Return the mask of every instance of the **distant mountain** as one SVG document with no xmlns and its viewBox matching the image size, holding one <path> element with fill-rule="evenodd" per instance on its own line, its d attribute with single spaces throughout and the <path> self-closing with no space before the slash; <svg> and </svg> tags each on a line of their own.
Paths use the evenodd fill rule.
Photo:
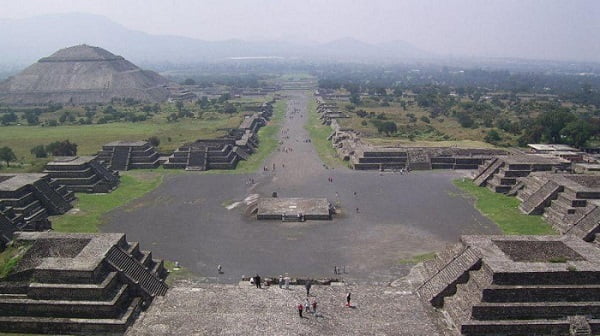
<svg viewBox="0 0 600 336">
<path fill-rule="evenodd" d="M 432 56 L 403 41 L 375 45 L 348 38 L 338 40 L 322 44 L 283 40 L 273 41 L 245 41 L 236 39 L 221 41 L 206 41 L 178 36 L 154 35 L 129 29 L 102 16 L 78 13 L 66 14 L 48 15 L 31 18 L 14 20 L 0 20 L 0 42 L 1 50 L 0 65 L 7 66 L 16 64 L 25 65 L 32 63 L 58 49 L 79 44 L 93 45 L 108 49 L 137 63 L 196 63 L 202 61 L 211 61 L 235 57 L 270 56 L 351 61 L 386 60 L 398 61 Z"/>
</svg>

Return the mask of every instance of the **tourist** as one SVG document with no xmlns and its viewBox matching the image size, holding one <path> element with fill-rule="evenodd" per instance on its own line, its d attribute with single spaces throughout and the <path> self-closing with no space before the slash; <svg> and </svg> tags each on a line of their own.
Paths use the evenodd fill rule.
<svg viewBox="0 0 600 336">
<path fill-rule="evenodd" d="M 257 286 L 255 287 L 260 289 L 261 287 L 261 279 L 259 275 L 257 273 L 254 278 L 255 284 Z"/>
<path fill-rule="evenodd" d="M 217 268 L 218 274 L 223 274 L 222 270 L 222 266 L 220 264 L 216 266 L 218 267 Z"/>
<path fill-rule="evenodd" d="M 308 298 L 305 299 L 304 307 L 304 311 L 307 313 L 311 312 L 310 311 L 310 303 Z"/>
<path fill-rule="evenodd" d="M 311 280 L 307 280 L 307 282 L 305 284 L 306 291 L 306 295 L 309 296 L 310 290 L 312 286 L 312 284 Z"/>
<path fill-rule="evenodd" d="M 279 288 L 282 289 L 283 283 L 283 276 L 281 275 L 279 275 L 278 282 Z"/>
<path fill-rule="evenodd" d="M 303 307 L 302 303 L 299 303 L 297 307 L 299 314 L 299 315 L 301 319 L 303 317 L 302 312 L 303 314 Z"/>
<path fill-rule="evenodd" d="M 316 317 L 318 316 L 317 311 L 317 302 L 315 298 L 312 303 L 312 312 Z"/>
<path fill-rule="evenodd" d="M 347 307 L 351 307 L 351 303 L 350 305 L 351 299 L 351 292 L 348 292 L 347 296 L 346 297 L 346 305 Z"/>
<path fill-rule="evenodd" d="M 358 206 L 356 209 L 356 213 L 358 214 L 360 212 Z"/>
<path fill-rule="evenodd" d="M 285 285 L 285 289 L 288 290 L 289 290 L 290 281 L 290 277 L 289 277 L 286 272 L 286 275 L 284 279 Z"/>
<path fill-rule="evenodd" d="M 338 267 L 336 266 L 334 266 L 334 274 L 337 275 L 338 273 Z"/>
</svg>

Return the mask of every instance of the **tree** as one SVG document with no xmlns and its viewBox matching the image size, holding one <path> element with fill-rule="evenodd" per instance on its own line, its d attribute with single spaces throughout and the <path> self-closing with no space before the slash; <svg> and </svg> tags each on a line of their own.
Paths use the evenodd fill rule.
<svg viewBox="0 0 600 336">
<path fill-rule="evenodd" d="M 68 139 L 63 141 L 58 141 L 51 143 L 46 147 L 46 151 L 50 153 L 54 156 L 73 156 L 77 154 L 77 149 L 78 145 L 75 143 L 71 143 Z"/>
<path fill-rule="evenodd" d="M 0 161 L 2 161 L 6 162 L 6 166 L 9 167 L 9 163 L 12 161 L 16 161 L 16 156 L 12 149 L 9 147 L 5 146 L 0 148 Z"/>
<path fill-rule="evenodd" d="M 542 114 L 538 119 L 538 123 L 544 128 L 543 140 L 550 143 L 562 143 L 561 136 L 560 132 L 567 124 L 575 120 L 576 116 L 571 112 L 567 109 L 561 108 L 557 108 Z"/>
<path fill-rule="evenodd" d="M 358 92 L 352 92 L 349 99 L 352 104 L 357 105 L 357 106 L 361 104 L 361 101 L 360 96 Z"/>
<path fill-rule="evenodd" d="M 237 110 L 234 105 L 228 102 L 226 102 L 224 106 L 223 112 L 226 113 L 232 114 L 237 112 Z"/>
<path fill-rule="evenodd" d="M 37 145 L 30 150 L 31 154 L 32 154 L 37 158 L 43 158 L 47 157 L 47 151 L 44 145 Z"/>
<path fill-rule="evenodd" d="M 218 98 L 218 102 L 221 103 L 223 103 L 229 100 L 231 96 L 230 95 L 229 93 L 225 93 L 223 94 Z"/>
<path fill-rule="evenodd" d="M 589 122 L 581 119 L 580 120 L 569 122 L 565 127 L 560 130 L 560 135 L 564 137 L 565 142 L 572 146 L 579 147 L 583 146 L 591 137 L 593 133 L 593 129 Z"/>
<path fill-rule="evenodd" d="M 179 111 L 177 112 L 181 112 L 184 106 L 184 103 L 181 101 L 177 101 L 175 105 L 177 110 Z"/>
<path fill-rule="evenodd" d="M 14 112 L 10 112 L 3 115 L 1 119 L 0 117 L 0 123 L 4 124 L 2 125 L 7 125 L 13 122 L 15 122 L 17 121 L 17 117 L 15 113 Z"/>
<path fill-rule="evenodd" d="M 39 124 L 39 119 L 38 114 L 33 111 L 26 111 L 24 115 L 24 119 L 26 120 L 29 125 L 35 125 Z"/>
<path fill-rule="evenodd" d="M 156 136 L 152 136 L 147 139 L 147 140 L 152 146 L 157 147 L 160 145 L 160 139 Z"/>
<path fill-rule="evenodd" d="M 487 134 L 484 139 L 487 142 L 493 144 L 495 144 L 502 139 L 498 132 L 494 129 L 491 129 L 491 130 L 487 132 Z"/>
<path fill-rule="evenodd" d="M 196 81 L 195 80 L 190 78 L 186 78 L 182 83 L 182 85 L 196 85 Z"/>
</svg>

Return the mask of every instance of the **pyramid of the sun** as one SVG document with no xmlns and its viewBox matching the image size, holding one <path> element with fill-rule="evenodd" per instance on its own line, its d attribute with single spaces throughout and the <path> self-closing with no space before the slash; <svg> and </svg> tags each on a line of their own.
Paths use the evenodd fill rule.
<svg viewBox="0 0 600 336">
<path fill-rule="evenodd" d="M 29 105 L 34 104 L 61 103 L 65 104 L 100 103 L 110 102 L 114 98 L 130 98 L 147 102 L 158 102 L 168 99 L 169 93 L 167 88 L 168 80 L 154 72 L 140 69 L 132 63 L 101 48 L 84 45 L 79 45 L 59 50 L 50 56 L 41 59 L 21 72 L 0 84 L 0 102 L 7 104 L 22 104 Z"/>
</svg>

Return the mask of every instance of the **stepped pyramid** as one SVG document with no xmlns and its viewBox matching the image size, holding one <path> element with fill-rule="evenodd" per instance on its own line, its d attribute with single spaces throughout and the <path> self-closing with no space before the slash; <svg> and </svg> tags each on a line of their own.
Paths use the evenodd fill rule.
<svg viewBox="0 0 600 336">
<path fill-rule="evenodd" d="M 79 45 L 59 50 L 50 56 L 41 59 L 15 76 L 8 79 L 0 84 L 0 102 L 7 104 L 21 104 L 26 105 L 54 103 L 73 104 L 98 103 L 105 103 L 110 102 L 112 98 L 133 98 L 137 100 L 149 102 L 158 102 L 168 99 L 169 93 L 167 86 L 170 82 L 155 72 L 140 69 L 132 63 L 101 48 L 85 45 Z"/>
</svg>

